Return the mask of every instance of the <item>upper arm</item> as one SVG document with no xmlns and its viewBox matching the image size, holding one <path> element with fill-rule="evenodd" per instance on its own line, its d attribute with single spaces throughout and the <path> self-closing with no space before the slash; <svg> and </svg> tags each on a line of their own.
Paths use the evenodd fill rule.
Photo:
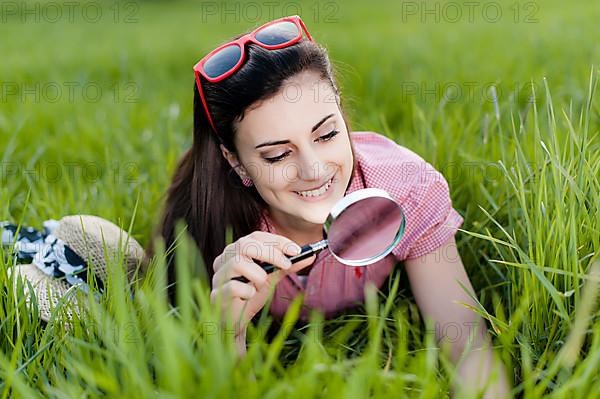
<svg viewBox="0 0 600 399">
<path fill-rule="evenodd" d="M 405 266 L 411 288 L 422 316 L 425 320 L 430 319 L 434 324 L 430 327 L 435 328 L 438 340 L 445 336 L 447 341 L 456 345 L 454 352 L 463 347 L 470 340 L 475 347 L 482 342 L 485 328 L 483 319 L 476 313 L 461 303 L 477 306 L 476 302 L 468 295 L 475 297 L 475 293 L 456 248 L 455 238 L 451 237 L 444 245 L 425 255 L 405 261 Z M 459 283 L 460 283 L 468 290 L 468 294 Z"/>
</svg>

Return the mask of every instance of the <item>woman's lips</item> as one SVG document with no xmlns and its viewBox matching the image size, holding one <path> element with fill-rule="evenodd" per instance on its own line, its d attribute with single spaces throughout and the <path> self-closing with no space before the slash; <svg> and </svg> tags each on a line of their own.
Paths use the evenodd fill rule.
<svg viewBox="0 0 600 399">
<path fill-rule="evenodd" d="M 297 196 L 306 201 L 312 202 L 319 201 L 328 197 L 332 191 L 332 187 L 335 182 L 335 175 L 330 179 L 316 191 L 323 191 L 319 195 L 305 196 L 294 190 L 294 192 Z M 316 190 L 310 190 L 314 192 Z"/>
</svg>

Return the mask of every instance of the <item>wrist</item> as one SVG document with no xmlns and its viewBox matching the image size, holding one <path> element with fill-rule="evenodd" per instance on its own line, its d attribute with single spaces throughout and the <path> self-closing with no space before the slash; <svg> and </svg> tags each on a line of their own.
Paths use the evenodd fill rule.
<svg viewBox="0 0 600 399">
<path fill-rule="evenodd" d="M 236 332 L 235 340 L 235 344 L 239 355 L 242 357 L 246 355 L 246 328 L 244 328 L 237 333 Z"/>
</svg>

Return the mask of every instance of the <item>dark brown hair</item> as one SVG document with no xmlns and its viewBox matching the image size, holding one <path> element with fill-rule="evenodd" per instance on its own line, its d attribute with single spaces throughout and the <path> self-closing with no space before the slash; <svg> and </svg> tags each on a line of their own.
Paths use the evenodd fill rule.
<svg viewBox="0 0 600 399">
<path fill-rule="evenodd" d="M 234 241 L 258 229 L 262 210 L 266 209 L 267 205 L 254 186 L 244 187 L 240 178 L 222 155 L 219 147 L 220 141 L 232 153 L 237 154 L 234 144 L 235 123 L 243 119 L 245 110 L 250 106 L 272 97 L 282 90 L 286 80 L 303 71 L 314 71 L 325 81 L 329 83 L 335 94 L 340 94 L 326 49 L 314 42 L 304 39 L 292 46 L 276 50 L 268 50 L 253 44 L 246 46 L 246 61 L 239 70 L 223 81 L 213 84 L 202 80 L 202 89 L 219 136 L 212 131 L 204 111 L 196 84 L 194 84 L 194 105 L 193 144 L 183 155 L 178 164 L 167 192 L 166 203 L 155 235 L 160 235 L 168 251 L 175 245 L 175 224 L 181 220 L 202 254 L 206 270 L 204 274 L 211 280 L 213 275 L 212 265 L 215 259 L 226 247 L 226 227 L 231 227 Z M 174 250 L 167 254 L 167 278 L 169 286 L 168 295 L 171 303 L 175 304 L 175 290 L 176 276 L 174 264 Z M 341 111 L 349 133 L 348 117 Z"/>
</svg>

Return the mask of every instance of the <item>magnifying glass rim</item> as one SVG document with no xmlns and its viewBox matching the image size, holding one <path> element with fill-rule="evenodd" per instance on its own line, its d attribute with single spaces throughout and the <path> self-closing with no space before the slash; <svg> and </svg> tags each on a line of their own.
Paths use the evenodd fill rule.
<svg viewBox="0 0 600 399">
<path fill-rule="evenodd" d="M 363 188 L 355 191 L 347 195 L 338 201 L 334 206 L 330 212 L 330 216 L 335 220 L 341 212 L 351 205 L 363 199 L 374 197 L 381 197 L 395 201 L 385 190 L 377 188 Z"/>
<path fill-rule="evenodd" d="M 387 199 L 392 201 L 398 206 L 402 218 L 400 226 L 393 242 L 383 251 L 380 254 L 373 257 L 356 260 L 351 260 L 343 259 L 338 256 L 329 248 L 330 253 L 339 261 L 344 264 L 350 266 L 367 266 L 382 259 L 390 253 L 398 244 L 403 236 L 405 225 L 405 220 L 404 213 L 398 203 L 391 197 L 387 191 L 377 188 L 367 188 L 357 190 L 347 195 L 337 202 L 330 212 L 324 225 L 325 231 L 328 232 L 333 221 L 346 209 L 353 204 L 364 199 L 378 197 Z"/>
</svg>

